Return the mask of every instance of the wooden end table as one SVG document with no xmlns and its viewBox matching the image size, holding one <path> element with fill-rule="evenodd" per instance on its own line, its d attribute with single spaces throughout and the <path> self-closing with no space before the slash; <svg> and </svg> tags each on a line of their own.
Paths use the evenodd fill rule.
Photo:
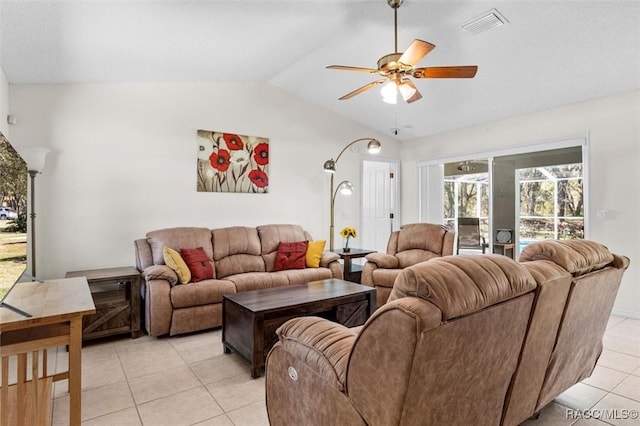
<svg viewBox="0 0 640 426">
<path fill-rule="evenodd" d="M 141 276 L 139 271 L 134 267 L 117 267 L 110 268 L 68 272 L 65 277 L 86 277 L 96 309 L 96 314 L 85 316 L 83 320 L 83 340 L 86 340 L 124 333 L 131 333 L 131 338 L 137 338 L 142 334 L 140 324 L 141 320 L 140 311 L 140 284 Z"/>
<path fill-rule="evenodd" d="M 337 254 L 342 258 L 344 263 L 343 268 L 344 280 L 356 283 L 361 283 L 362 265 L 354 265 L 351 260 L 357 258 L 362 258 L 369 254 L 377 252 L 375 250 L 352 248 L 345 252 L 344 249 L 337 249 L 332 251 Z"/>
<path fill-rule="evenodd" d="M 502 243 L 494 242 L 493 245 L 493 253 L 505 255 L 504 256 L 510 257 L 515 260 L 515 244 L 513 243 Z"/>
<path fill-rule="evenodd" d="M 251 378 L 259 377 L 265 364 L 266 355 L 277 340 L 276 329 L 292 318 L 308 315 L 320 316 L 340 323 L 348 327 L 362 325 L 376 309 L 376 293 L 374 288 L 336 279 L 326 279 L 305 284 L 271 288 L 225 295 L 223 299 L 223 317 L 222 338 L 224 353 L 236 352 L 251 364 Z"/>
</svg>

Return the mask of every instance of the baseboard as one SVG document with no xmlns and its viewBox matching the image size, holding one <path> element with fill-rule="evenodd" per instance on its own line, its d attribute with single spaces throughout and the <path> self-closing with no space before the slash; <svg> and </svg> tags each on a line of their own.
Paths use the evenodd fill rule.
<svg viewBox="0 0 640 426">
<path fill-rule="evenodd" d="M 640 319 L 640 312 L 636 311 L 620 309 L 616 309 L 614 308 L 612 312 L 613 315 L 629 318 L 636 319 Z"/>
</svg>

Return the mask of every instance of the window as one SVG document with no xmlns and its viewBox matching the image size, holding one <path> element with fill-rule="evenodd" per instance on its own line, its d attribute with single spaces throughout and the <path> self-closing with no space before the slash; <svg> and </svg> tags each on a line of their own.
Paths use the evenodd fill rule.
<svg viewBox="0 0 640 426">
<path fill-rule="evenodd" d="M 516 173 L 519 191 L 519 217 L 518 226 L 520 245 L 521 249 L 532 241 L 548 239 L 561 239 L 584 238 L 584 207 L 582 163 L 518 169 Z"/>
</svg>

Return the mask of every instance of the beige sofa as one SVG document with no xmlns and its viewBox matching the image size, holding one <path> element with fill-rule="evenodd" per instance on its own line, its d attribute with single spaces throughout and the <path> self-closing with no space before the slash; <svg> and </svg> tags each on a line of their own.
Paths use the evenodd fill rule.
<svg viewBox="0 0 640 426">
<path fill-rule="evenodd" d="M 312 241 L 311 236 L 301 226 L 288 224 L 275 224 L 255 227 L 231 227 L 215 229 L 188 227 L 170 228 L 148 232 L 146 238 L 135 240 L 136 266 L 143 273 L 144 279 L 141 294 L 143 302 L 144 322 L 147 333 L 153 336 L 180 334 L 220 326 L 222 322 L 222 300 L 224 295 L 251 290 L 299 284 L 329 278 L 343 278 L 338 254 L 324 251 L 318 268 L 293 269 L 273 272 L 279 242 Z M 178 284 L 178 275 L 164 263 L 163 250 L 165 246 L 176 250 L 202 247 L 213 265 L 214 278 L 186 284 Z"/>
<path fill-rule="evenodd" d="M 376 289 L 377 306 L 380 307 L 386 303 L 397 277 L 403 269 L 416 264 L 430 259 L 453 254 L 455 233 L 448 228 L 440 225 L 427 223 L 403 224 L 400 229 L 391 233 L 388 241 L 386 253 L 373 253 L 366 256 L 367 261 L 362 269 L 361 284 L 371 286 Z"/>
<path fill-rule="evenodd" d="M 622 276 L 629 264 L 629 259 L 611 254 L 605 246 L 589 241 L 535 243 L 525 249 L 519 263 L 500 255 L 467 255 L 436 258 L 404 269 L 397 278 L 388 303 L 378 309 L 362 328 L 350 329 L 314 316 L 289 320 L 277 332 L 279 340 L 268 355 L 266 366 L 267 409 L 271 425 L 305 424 L 310 425 L 519 425 L 566 389 L 590 375 L 602 350 L 602 338 Z"/>
</svg>

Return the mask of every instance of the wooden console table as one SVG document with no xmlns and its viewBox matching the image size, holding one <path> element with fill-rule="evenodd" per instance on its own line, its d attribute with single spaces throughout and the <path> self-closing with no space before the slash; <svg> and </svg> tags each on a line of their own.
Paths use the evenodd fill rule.
<svg viewBox="0 0 640 426">
<path fill-rule="evenodd" d="M 73 278 L 35 282 L 23 282 L 16 284 L 7 297 L 6 302 L 32 315 L 28 318 L 6 308 L 0 308 L 0 353 L 2 360 L 2 381 L 0 391 L 0 425 L 39 425 L 50 424 L 51 384 L 56 381 L 67 379 L 69 384 L 70 426 L 81 426 L 81 370 L 82 316 L 96 312 L 86 278 Z M 51 374 L 47 371 L 47 348 L 69 345 L 69 367 L 67 372 Z M 9 385 L 9 360 L 10 356 L 17 356 L 17 383 Z M 28 363 L 34 380 L 27 380 Z M 41 356 L 43 363 L 39 366 Z M 28 354 L 32 357 L 29 363 Z"/>
</svg>

